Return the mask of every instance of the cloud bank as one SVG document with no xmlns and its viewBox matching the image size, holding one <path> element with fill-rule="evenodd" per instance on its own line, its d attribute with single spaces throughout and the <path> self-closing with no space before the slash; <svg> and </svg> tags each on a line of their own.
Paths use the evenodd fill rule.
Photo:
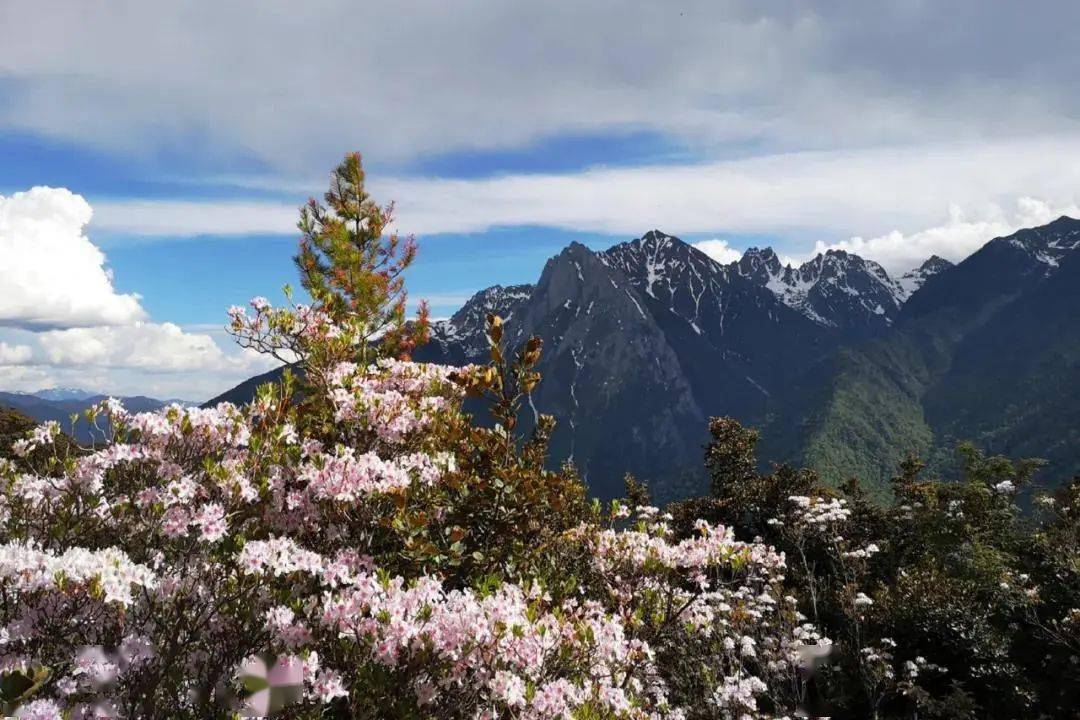
<svg viewBox="0 0 1080 720">
<path fill-rule="evenodd" d="M 556 0 L 544 3 L 508 3 L 501 0 L 401 3 L 395 0 L 177 4 L 126 2 L 91 8 L 81 4 L 10 0 L 0 5 L 0 126 L 150 157 L 162 152 L 216 167 L 260 163 L 272 168 L 319 172 L 348 148 L 363 148 L 374 161 L 404 165 L 431 153 L 516 148 L 559 135 L 653 132 L 714 156 L 749 146 L 769 152 L 811 147 L 831 149 L 943 139 L 1008 137 L 1075 131 L 1080 114 L 1080 59 L 1067 29 L 1080 22 L 1080 5 L 1064 0 L 1040 4 L 1038 11 L 1022 3 L 939 3 L 899 0 L 764 4 L 753 0 L 689 0 L 678 3 L 620 3 L 613 0 Z"/>
<path fill-rule="evenodd" d="M 980 217 L 970 217 L 959 205 L 950 207 L 949 220 L 942 225 L 907 234 L 897 231 L 873 238 L 856 237 L 835 243 L 818 242 L 809 257 L 833 249 L 841 249 L 875 260 L 894 273 L 914 268 L 934 254 L 954 262 L 959 262 L 978 249 L 990 239 L 1009 235 L 1021 229 L 1045 224 L 1061 216 L 1080 217 L 1080 208 L 1075 204 L 1064 206 L 1053 206 L 1041 200 L 1025 197 L 1017 201 L 1015 209 L 991 206 Z"/>
<path fill-rule="evenodd" d="M 397 202 L 397 229 L 419 235 L 480 232 L 498 227 L 540 226 L 634 237 L 653 226 L 680 236 L 723 234 L 772 234 L 791 239 L 789 254 L 831 247 L 849 248 L 881 262 L 891 270 L 906 270 L 932 253 L 959 260 L 990 238 L 1039 221 L 1047 212 L 1075 213 L 1080 185 L 1080 137 L 1057 136 L 992 142 L 938 144 L 929 146 L 791 153 L 709 163 L 631 168 L 598 168 L 575 173 L 506 175 L 483 179 L 371 178 L 374 197 Z M 281 203 L 160 201 L 101 203 L 93 225 L 103 231 L 142 235 L 220 233 L 294 232 L 295 208 Z M 733 257 L 729 246 L 704 244 L 721 259 Z M 1028 199 L 1034 196 L 1046 207 L 1039 211 Z"/>
</svg>

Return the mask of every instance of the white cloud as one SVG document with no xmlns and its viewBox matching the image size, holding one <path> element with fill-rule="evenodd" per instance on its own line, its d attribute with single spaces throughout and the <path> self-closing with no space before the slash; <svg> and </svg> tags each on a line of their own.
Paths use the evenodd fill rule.
<svg viewBox="0 0 1080 720">
<path fill-rule="evenodd" d="M 0 296 L 0 324 L 30 327 L 62 327 L 122 324 L 141 319 L 146 316 L 136 295 L 118 293 L 113 286 L 111 274 L 105 266 L 105 255 L 81 232 L 92 216 L 91 207 L 84 199 L 65 189 L 37 187 L 8 197 L 0 195 L 0 275 L 4 280 L 4 289 Z"/>
<path fill-rule="evenodd" d="M 199 400 L 213 396 L 254 375 L 267 371 L 278 364 L 275 360 L 250 350 L 240 350 L 223 332 L 219 342 L 210 332 L 188 330 L 171 323 L 137 322 L 127 326 L 107 326 L 33 332 L 23 329 L 6 329 L 0 344 L 0 390 L 18 390 L 31 391 L 47 387 L 75 386 L 108 393 L 125 395 L 138 394 Z"/>
<path fill-rule="evenodd" d="M 0 366 L 6 366 L 17 365 L 28 362 L 31 358 L 33 353 L 32 349 L 26 345 L 10 345 L 5 342 L 0 342 Z"/>
<path fill-rule="evenodd" d="M 374 173 L 369 184 L 376 199 L 396 201 L 398 229 L 420 235 L 453 232 L 480 232 L 494 227 L 533 225 L 633 236 L 655 226 L 676 235 L 723 233 L 769 233 L 785 236 L 808 247 L 814 242 L 835 243 L 855 236 L 874 237 L 896 230 L 906 234 L 943 223 L 950 205 L 962 206 L 975 216 L 1027 196 L 1038 197 L 1058 208 L 1073 205 L 1080 190 L 1080 136 L 1055 136 L 991 142 L 953 143 L 878 149 L 790 153 L 711 163 L 625 168 L 601 168 L 566 174 L 521 174 L 479 179 L 381 178 Z M 165 231 L 179 235 L 214 231 L 203 217 L 224 217 L 221 227 L 230 232 L 294 232 L 295 207 L 261 202 L 244 206 L 218 201 L 198 203 L 161 200 L 133 205 L 104 203 L 96 228 L 151 235 Z M 313 181 L 307 192 L 320 190 Z"/>
<path fill-rule="evenodd" d="M 738 261 L 742 256 L 742 251 L 732 248 L 726 240 L 717 238 L 693 243 L 693 246 L 723 265 Z"/>
<path fill-rule="evenodd" d="M 844 237 L 926 227 L 941 218 L 950 203 L 976 208 L 1025 196 L 1038 196 L 1054 204 L 1071 204 L 1080 186 L 1080 136 L 995 142 L 844 151 L 794 153 L 696 165 L 606 169 L 559 175 L 517 175 L 477 180 L 400 180 L 372 183 L 376 195 L 397 201 L 398 228 L 419 234 L 441 232 L 475 232 L 498 226 L 535 225 L 620 234 L 635 233 L 655 226 L 672 233 L 759 232 Z"/>
<path fill-rule="evenodd" d="M 60 386 L 46 368 L 38 366 L 14 365 L 0 365 L 0 390 L 10 392 L 32 392 L 39 389 Z"/>
<path fill-rule="evenodd" d="M 241 351 L 224 338 L 221 345 L 207 332 L 187 330 L 173 323 L 148 321 L 136 295 L 117 293 L 102 253 L 82 232 L 93 214 L 87 201 L 67 190 L 41 187 L 0 199 L 0 275 L 6 283 L 0 301 L 0 390 L 31 390 L 63 384 L 107 392 L 151 394 L 157 390 L 188 399 L 207 398 L 252 375 L 270 369 L 276 362 L 251 351 Z"/>
<path fill-rule="evenodd" d="M 170 238 L 178 236 L 297 233 L 298 206 L 282 203 L 251 201 L 215 201 L 209 202 L 178 200 L 127 200 L 95 202 L 95 212 L 92 226 L 112 232 Z"/>
<path fill-rule="evenodd" d="M 942 225 L 907 234 L 897 231 L 866 239 L 859 237 L 833 243 L 818 242 L 808 258 L 830 249 L 842 249 L 879 262 L 891 273 L 901 273 L 919 265 L 933 254 L 958 263 L 991 239 L 1008 235 L 1020 229 L 1045 224 L 1063 215 L 1080 218 L 1080 208 L 1076 204 L 1053 206 L 1041 200 L 1025 197 L 1017 201 L 1015 209 L 1011 212 L 996 205 L 991 206 L 976 216 L 971 216 L 957 205 L 950 206 L 948 221 Z"/>
<path fill-rule="evenodd" d="M 53 365 L 94 366 L 98 367 L 150 369 L 162 372 L 210 371 L 239 366 L 248 367 L 250 363 L 246 355 L 226 355 L 209 334 L 188 333 L 173 323 L 137 322 L 127 326 L 80 328 L 43 332 L 38 337 L 45 360 Z"/>
</svg>

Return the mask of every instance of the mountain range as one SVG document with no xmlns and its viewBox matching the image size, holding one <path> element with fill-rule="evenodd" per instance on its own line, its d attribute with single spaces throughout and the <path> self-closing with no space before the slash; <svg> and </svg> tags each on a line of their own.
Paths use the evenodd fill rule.
<svg viewBox="0 0 1080 720">
<path fill-rule="evenodd" d="M 532 396 L 532 413 L 552 413 L 560 422 L 553 439 L 553 458 L 572 458 L 596 496 L 619 494 L 626 471 L 651 482 L 662 499 L 701 490 L 708 417 L 728 415 L 762 430 L 762 460 L 804 463 L 835 483 L 854 475 L 881 498 L 898 461 L 911 451 L 930 460 L 933 468 L 949 472 L 956 442 L 969 439 L 989 452 L 1048 458 L 1046 476 L 1061 479 L 1080 471 L 1080 254 L 1080 221 L 1064 217 L 1048 225 L 993 240 L 958 265 L 933 256 L 916 269 L 894 279 L 875 261 L 832 249 L 799 266 L 784 265 L 772 249 L 750 248 L 737 263 L 721 264 L 689 244 L 657 230 L 600 252 L 574 242 L 548 261 L 535 285 L 493 286 L 478 293 L 450 318 L 434 324 L 430 343 L 413 353 L 416 360 L 460 364 L 487 361 L 484 318 L 489 311 L 503 317 L 511 344 L 536 334 L 544 340 L 543 380 Z M 211 402 L 249 400 L 256 386 L 277 373 L 254 378 Z"/>
<path fill-rule="evenodd" d="M 79 420 L 72 434 L 71 415 L 78 414 L 107 398 L 106 394 L 74 388 L 52 388 L 29 393 L 19 392 L 0 392 L 0 407 L 12 408 L 37 422 L 58 421 L 62 429 L 70 434 L 81 444 L 95 440 L 84 418 Z M 196 403 L 179 400 L 164 400 L 142 396 L 129 396 L 118 398 L 130 412 L 143 412 L 156 410 L 173 403 L 179 403 L 183 405 L 198 405 Z M 100 431 L 95 438 L 101 440 Z"/>
</svg>

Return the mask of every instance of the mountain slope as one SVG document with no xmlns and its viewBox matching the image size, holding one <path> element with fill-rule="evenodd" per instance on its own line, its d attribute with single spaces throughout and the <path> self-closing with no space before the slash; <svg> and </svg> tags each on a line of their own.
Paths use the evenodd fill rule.
<svg viewBox="0 0 1080 720">
<path fill-rule="evenodd" d="M 670 462 L 697 455 L 704 438 L 704 413 L 681 366 L 679 351 L 648 310 L 643 298 L 625 273 L 609 265 L 583 245 L 574 243 L 547 264 L 530 298 L 507 323 L 507 338 L 519 342 L 534 334 L 544 339 L 544 352 L 539 368 L 544 378 L 532 397 L 535 411 L 552 414 L 560 421 L 553 438 L 553 457 L 574 459 L 594 494 L 610 498 L 621 490 L 623 472 L 633 470 L 646 476 L 668 471 Z"/>
<path fill-rule="evenodd" d="M 961 263 L 930 278 L 904 305 L 893 331 L 878 340 L 838 354 L 831 367 L 814 370 L 828 385 L 828 391 L 804 409 L 814 419 L 803 442 L 804 459 L 835 481 L 854 474 L 882 491 L 897 462 L 909 451 L 931 458 L 937 469 L 950 470 L 954 443 L 967 438 L 991 452 L 1046 457 L 1052 464 L 1043 475 L 1051 483 L 1080 471 L 1076 426 L 1080 376 L 1080 221 L 1062 218 L 1053 223 L 995 239 Z"/>
</svg>

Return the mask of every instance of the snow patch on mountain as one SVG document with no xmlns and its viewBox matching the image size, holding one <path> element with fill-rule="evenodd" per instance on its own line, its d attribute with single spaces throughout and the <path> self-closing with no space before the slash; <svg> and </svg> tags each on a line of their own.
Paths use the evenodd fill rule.
<svg viewBox="0 0 1080 720">
<path fill-rule="evenodd" d="M 1002 239 L 1011 245 L 1024 251 L 1041 264 L 1046 266 L 1045 271 L 1047 276 L 1057 269 L 1065 256 L 1075 250 L 1080 249 L 1080 221 L 1063 215 L 1053 222 L 1038 228 L 1022 230 L 1007 238 Z"/>
<path fill-rule="evenodd" d="M 897 281 L 901 291 L 900 299 L 901 303 L 906 301 L 915 291 L 922 287 L 929 278 L 951 268 L 954 264 L 940 256 L 934 255 L 917 268 L 911 270 L 903 274 Z"/>
</svg>

